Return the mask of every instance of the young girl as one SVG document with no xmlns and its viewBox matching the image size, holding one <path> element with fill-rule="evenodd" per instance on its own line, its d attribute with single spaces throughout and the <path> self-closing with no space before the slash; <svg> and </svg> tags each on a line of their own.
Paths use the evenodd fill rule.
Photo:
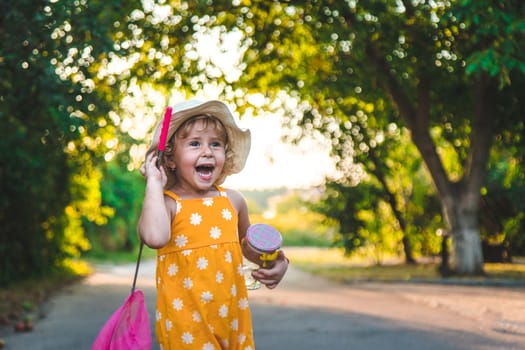
<svg viewBox="0 0 525 350">
<path fill-rule="evenodd" d="M 250 132 L 238 128 L 228 107 L 220 101 L 203 102 L 187 101 L 174 106 L 161 166 L 157 167 L 157 153 L 161 124 L 157 125 L 142 171 L 146 179 L 146 190 L 139 226 L 140 237 L 148 247 L 158 249 L 156 278 L 157 290 L 156 335 L 162 349 L 217 349 L 254 350 L 254 345 L 247 291 L 243 275 L 243 255 L 240 243 L 244 237 L 250 224 L 246 202 L 239 192 L 219 186 L 228 175 L 241 171 L 246 161 L 250 146 Z M 281 251 L 274 268 L 254 271 L 253 276 L 269 288 L 275 288 L 287 271 L 288 261 Z"/>
</svg>

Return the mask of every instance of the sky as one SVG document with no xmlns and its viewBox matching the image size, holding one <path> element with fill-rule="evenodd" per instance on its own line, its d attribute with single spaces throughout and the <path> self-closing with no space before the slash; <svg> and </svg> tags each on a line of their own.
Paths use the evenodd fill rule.
<svg viewBox="0 0 525 350">
<path fill-rule="evenodd" d="M 328 154 L 329 150 L 326 146 L 311 139 L 303 141 L 299 146 L 283 143 L 281 139 L 282 130 L 278 116 L 265 115 L 256 117 L 246 117 L 236 121 L 240 127 L 250 129 L 252 137 L 252 147 L 245 168 L 238 174 L 231 175 L 225 180 L 224 186 L 241 190 L 258 189 L 269 189 L 281 187 L 293 188 L 306 188 L 321 184 L 327 174 L 333 171 L 333 165 Z"/>
</svg>

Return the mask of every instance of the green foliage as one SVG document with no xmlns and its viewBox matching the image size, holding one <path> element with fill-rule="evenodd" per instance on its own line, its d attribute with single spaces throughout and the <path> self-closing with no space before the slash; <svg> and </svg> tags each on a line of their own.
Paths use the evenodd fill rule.
<svg viewBox="0 0 525 350">
<path fill-rule="evenodd" d="M 103 207 L 97 207 L 97 165 L 107 151 L 106 141 L 113 136 L 112 122 L 106 117 L 116 94 L 108 83 L 105 90 L 94 89 L 101 83 L 94 62 L 113 50 L 112 33 L 115 29 L 114 22 L 122 14 L 115 12 L 121 1 L 99 1 L 79 2 L 63 1 L 41 2 L 22 0 L 1 2 L 0 9 L 0 119 L 2 126 L 0 141 L 0 183 L 2 195 L 0 202 L 0 223 L 2 230 L 0 237 L 0 284 L 30 276 L 43 274 L 55 268 L 59 268 L 67 257 L 76 256 L 89 246 L 79 221 L 83 215 L 97 221 L 108 215 Z M 131 0 L 128 5 L 137 4 Z"/>
<path fill-rule="evenodd" d="M 511 71 L 517 71 L 525 75 L 525 20 L 524 16 L 525 6 L 521 1 L 507 0 L 505 1 L 461 1 L 448 13 L 448 18 L 457 23 L 464 23 L 468 28 L 463 35 L 468 36 L 471 45 L 475 48 L 466 59 L 467 63 L 466 74 L 475 75 L 485 72 L 499 80 L 501 86 L 512 84 Z"/>
<path fill-rule="evenodd" d="M 249 213 L 252 214 L 262 215 L 268 208 L 268 204 L 269 200 L 273 197 L 277 197 L 283 195 L 287 190 L 284 188 L 278 188 L 280 189 L 266 190 L 246 190 L 242 191 L 248 204 Z"/>
<path fill-rule="evenodd" d="M 482 212 L 480 221 L 482 226 L 482 237 L 487 241 L 491 243 L 500 244 L 504 242 L 508 243 L 512 254 L 515 255 L 523 255 L 525 250 L 525 207 L 523 199 L 525 195 L 525 171 L 522 159 L 514 158 L 510 152 L 498 148 L 494 150 L 493 161 L 489 166 L 487 183 L 483 190 Z"/>
<path fill-rule="evenodd" d="M 112 216 L 103 221 L 89 220 L 85 216 L 84 225 L 88 236 L 93 245 L 93 251 L 91 255 L 96 255 L 100 251 L 132 251 L 134 247 L 138 246 L 139 241 L 136 229 L 144 195 L 144 178 L 137 172 L 130 172 L 123 166 L 116 161 L 112 161 L 105 164 L 103 168 L 103 180 L 100 181 L 100 187 L 98 190 L 101 196 L 101 206 L 111 208 Z"/>
<path fill-rule="evenodd" d="M 358 251 L 365 254 L 371 258 L 375 264 L 381 264 L 386 256 L 390 256 L 396 253 L 400 253 L 399 247 L 399 243 L 402 239 L 402 232 L 393 225 L 388 224 L 396 221 L 392 216 L 387 204 L 381 201 L 377 201 L 374 208 L 361 210 L 355 214 L 365 225 L 358 229 L 359 236 L 364 243 L 363 247 Z"/>
<path fill-rule="evenodd" d="M 254 202 L 253 198 L 266 198 L 265 203 L 261 202 L 261 206 L 258 212 L 251 211 L 250 206 L 250 219 L 252 223 L 265 223 L 274 226 L 283 235 L 283 246 L 312 246 L 319 247 L 332 245 L 335 228 L 334 223 L 326 224 L 324 217 L 317 213 L 312 212 L 309 208 L 306 200 L 301 197 L 301 193 L 295 191 L 271 190 L 266 190 L 262 191 L 243 191 L 247 198 L 248 203 Z"/>
<path fill-rule="evenodd" d="M 321 215 L 310 210 L 308 204 L 307 199 L 301 197 L 303 195 L 307 197 L 308 193 L 293 192 L 280 198 L 282 199 L 275 204 L 274 214 L 268 221 L 283 233 L 283 242 L 285 246 L 311 246 L 324 247 L 332 245 L 335 232 L 335 225 L 331 224 Z"/>
<path fill-rule="evenodd" d="M 200 26 L 242 31 L 244 72 L 234 86 L 235 91 L 262 93 L 271 101 L 285 101 L 284 95 L 294 98 L 299 104 L 293 104 L 284 123 L 289 125 L 296 140 L 309 133 L 325 136 L 332 141 L 334 156 L 347 177 L 354 161 L 360 162 L 367 173 L 378 178 L 388 196 L 397 221 L 401 223 L 400 206 L 393 202 L 401 195 L 387 183 L 377 171 L 387 169 L 388 156 L 373 144 L 391 122 L 410 130 L 411 138 L 421 155 L 431 176 L 452 231 L 462 236 L 466 225 L 472 225 L 476 217 L 492 139 L 517 134 L 522 128 L 524 75 L 523 24 L 524 5 L 517 1 L 457 1 L 441 2 L 383 1 L 333 1 L 267 2 L 261 1 L 213 1 L 216 16 L 201 16 Z M 458 267 L 466 273 L 476 273 L 482 269 L 478 246 L 454 245 Z M 445 168 L 443 155 L 439 147 L 446 143 L 450 144 L 455 160 Z M 241 101 L 240 94 L 236 92 L 235 99 Z M 465 261 L 474 256 L 476 261 Z"/>
<path fill-rule="evenodd" d="M 319 202 L 313 203 L 312 209 L 337 223 L 341 236 L 337 239 L 345 249 L 348 254 L 368 244 L 361 234 L 365 232 L 360 229 L 366 227 L 366 218 L 357 214 L 362 210 L 369 208 L 373 208 L 381 195 L 380 189 L 374 184 L 363 183 L 358 186 L 350 186 L 343 183 L 333 182 L 327 182 L 325 185 L 325 190 Z"/>
<path fill-rule="evenodd" d="M 319 203 L 313 205 L 313 209 L 334 220 L 339 224 L 341 237 L 337 236 L 348 254 L 366 251 L 377 261 L 381 261 L 384 254 L 402 254 L 404 247 L 400 244 L 407 239 L 415 254 L 432 255 L 438 254 L 440 247 L 439 237 L 435 235 L 436 230 L 442 226 L 439 203 L 430 180 L 415 149 L 407 140 L 407 134 L 403 129 L 396 132 L 388 134 L 383 142 L 377 142 L 368 148 L 368 152 L 356 155 L 370 172 L 370 176 L 362 176 L 359 182 L 352 182 L 351 172 L 344 180 L 327 180 L 326 189 Z"/>
<path fill-rule="evenodd" d="M 518 175 L 503 177 L 495 170 L 508 159 L 509 170 L 514 161 L 523 164 L 524 101 L 521 95 L 525 88 L 524 7 L 521 1 L 503 0 L 432 2 L 367 1 L 238 1 L 150 2 L 111 0 L 37 2 L 24 0 L 0 3 L 0 142 L 0 222 L 3 232 L 0 236 L 0 283 L 42 272 L 89 248 L 83 232 L 87 230 L 95 249 L 129 249 L 136 241 L 134 220 L 143 188 L 137 175 L 123 171 L 129 161 L 128 148 L 142 141 L 118 134 L 125 113 L 119 107 L 121 96 L 132 93 L 132 87 L 152 86 L 168 96 L 172 88 L 182 93 L 199 91 L 210 82 L 242 110 L 260 107 L 245 102 L 251 93 L 261 93 L 273 104 L 267 109 L 286 108 L 290 97 L 296 101 L 283 122 L 293 131 L 288 139 L 293 142 L 310 133 L 332 140 L 332 153 L 346 179 L 353 187 L 365 173 L 373 180 L 366 182 L 354 205 L 349 198 L 340 198 L 335 202 L 357 217 L 335 214 L 343 232 L 351 232 L 342 242 L 352 249 L 364 245 L 362 227 L 369 233 L 396 235 L 397 227 L 388 232 L 370 226 L 370 217 L 382 216 L 386 226 L 394 216 L 399 224 L 402 217 L 409 223 L 405 233 L 425 252 L 435 251 L 427 233 L 442 224 L 435 214 L 436 201 L 424 180 L 414 152 L 400 147 L 400 132 L 405 126 L 427 166 L 440 197 L 462 199 L 454 189 L 481 189 L 492 139 L 508 152 L 494 152 L 490 165 L 492 179 L 505 184 L 486 183 L 489 197 L 503 188 L 518 213 L 506 214 L 501 224 L 516 240 L 523 232 L 519 192 L 524 179 Z M 220 50 L 226 51 L 229 34 L 241 32 L 242 60 L 233 64 L 244 73 L 239 77 L 223 69 L 219 57 L 197 55 L 200 38 L 209 34 L 217 39 Z M 287 217 L 297 227 L 301 227 L 301 208 L 290 208 Z M 119 160 L 115 168 L 102 165 L 105 158 Z M 311 227 L 317 228 L 318 217 L 311 217 Z M 388 203 L 393 213 L 387 214 L 382 203 Z M 403 152 L 414 161 L 402 163 Z M 449 208 L 449 216 L 459 211 Z"/>
</svg>

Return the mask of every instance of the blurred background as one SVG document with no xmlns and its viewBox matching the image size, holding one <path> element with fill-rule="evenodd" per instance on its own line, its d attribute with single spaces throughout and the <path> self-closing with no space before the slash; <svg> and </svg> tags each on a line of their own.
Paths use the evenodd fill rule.
<svg viewBox="0 0 525 350">
<path fill-rule="evenodd" d="M 404 265 L 432 264 L 431 269 L 443 275 L 482 276 L 490 263 L 517 263 L 525 253 L 525 173 L 524 169 L 525 77 L 525 5 L 518 0 L 438 1 L 286 1 L 65 0 L 0 2 L 0 288 L 37 279 L 60 281 L 66 276 L 85 275 L 94 261 L 134 261 L 139 242 L 136 229 L 145 183 L 138 172 L 154 126 L 167 106 L 188 98 L 221 99 L 229 105 L 241 126 L 252 130 L 253 146 L 245 171 L 227 179 L 226 186 L 241 190 L 249 204 L 252 222 L 271 223 L 283 233 L 285 247 L 317 247 L 344 260 L 379 265 L 394 261 Z"/>
</svg>

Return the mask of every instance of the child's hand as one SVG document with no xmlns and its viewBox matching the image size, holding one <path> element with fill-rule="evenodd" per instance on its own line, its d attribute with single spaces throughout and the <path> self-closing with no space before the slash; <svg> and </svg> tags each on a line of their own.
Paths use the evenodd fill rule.
<svg viewBox="0 0 525 350">
<path fill-rule="evenodd" d="M 282 251 L 279 251 L 279 254 L 275 262 L 275 265 L 270 269 L 259 268 L 258 270 L 252 272 L 252 276 L 266 286 L 267 288 L 272 289 L 277 286 L 284 276 L 287 270 L 289 262 Z"/>
<path fill-rule="evenodd" d="M 147 154 L 145 163 L 141 166 L 140 170 L 141 174 L 145 177 L 147 181 L 151 180 L 160 182 L 163 188 L 167 182 L 167 177 L 163 166 L 157 167 L 157 161 L 158 157 L 153 153 L 148 155 Z"/>
</svg>

